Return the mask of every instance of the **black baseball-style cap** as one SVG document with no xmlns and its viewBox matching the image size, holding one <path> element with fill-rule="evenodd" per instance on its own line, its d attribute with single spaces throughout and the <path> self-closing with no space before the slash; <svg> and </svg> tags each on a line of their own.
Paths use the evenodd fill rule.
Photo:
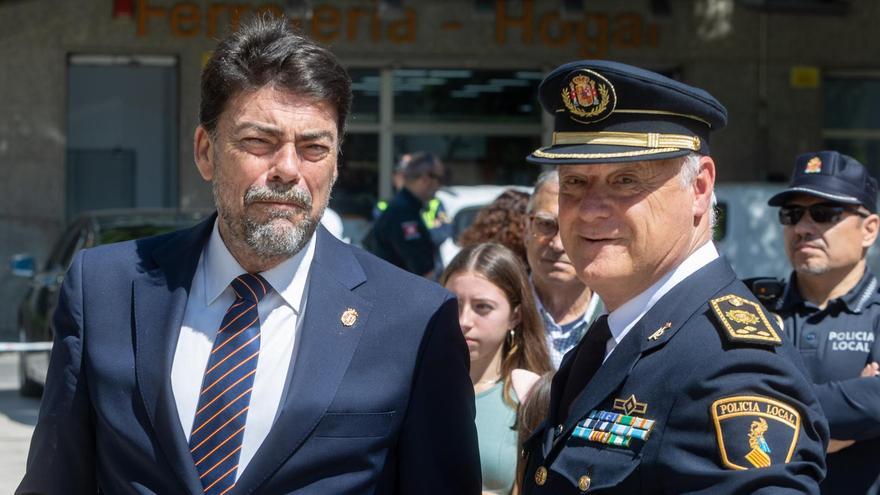
<svg viewBox="0 0 880 495">
<path fill-rule="evenodd" d="M 820 151 L 802 154 L 797 157 L 791 181 L 788 188 L 768 199 L 769 206 L 782 206 L 795 195 L 802 194 L 823 198 L 836 203 L 861 205 L 873 213 L 877 213 L 877 194 L 878 184 L 863 165 L 855 159 L 835 151 Z"/>
<path fill-rule="evenodd" d="M 565 164 L 615 163 L 674 158 L 690 153 L 709 154 L 709 133 L 725 127 L 728 112 L 715 98 L 705 91 L 647 70 L 617 62 L 594 60 L 583 60 L 562 65 L 550 73 L 539 86 L 539 99 L 543 108 L 555 118 L 552 145 L 535 150 L 526 160 L 536 164 Z"/>
</svg>

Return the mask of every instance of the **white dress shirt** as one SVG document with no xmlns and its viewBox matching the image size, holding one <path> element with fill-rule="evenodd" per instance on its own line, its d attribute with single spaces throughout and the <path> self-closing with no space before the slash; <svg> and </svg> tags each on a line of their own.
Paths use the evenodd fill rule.
<svg viewBox="0 0 880 495">
<path fill-rule="evenodd" d="M 260 323 L 260 350 L 236 477 L 240 476 L 267 435 L 276 417 L 293 355 L 296 337 L 305 307 L 309 272 L 315 249 L 314 234 L 301 251 L 277 266 L 261 274 L 273 289 L 258 304 Z M 229 282 L 245 272 L 229 251 L 221 238 L 216 221 L 210 239 L 203 250 L 192 283 L 178 340 L 171 373 L 171 382 L 182 429 L 189 440 L 205 369 L 213 346 L 214 339 L 225 313 L 235 298 Z"/>
<path fill-rule="evenodd" d="M 676 267 L 668 272 L 650 287 L 625 303 L 608 315 L 608 324 L 613 338 L 608 340 L 605 357 L 606 361 L 616 346 L 620 343 L 630 330 L 661 298 L 687 277 L 719 257 L 713 242 L 709 241 L 695 251 Z"/>
</svg>

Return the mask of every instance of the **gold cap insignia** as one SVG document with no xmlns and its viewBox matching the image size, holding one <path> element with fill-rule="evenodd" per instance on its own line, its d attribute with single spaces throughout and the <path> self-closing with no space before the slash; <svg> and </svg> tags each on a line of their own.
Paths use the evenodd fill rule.
<svg viewBox="0 0 880 495">
<path fill-rule="evenodd" d="M 353 326 L 357 322 L 358 312 L 352 308 L 348 308 L 341 316 L 340 320 L 343 325 L 347 327 Z"/>
<path fill-rule="evenodd" d="M 711 413 L 716 432 L 716 436 L 723 464 L 729 469 L 742 470 L 768 467 L 774 464 L 785 464 L 790 461 L 797 443 L 800 429 L 800 414 L 794 407 L 781 401 L 759 396 L 733 396 L 714 401 L 711 407 Z"/>
<path fill-rule="evenodd" d="M 729 340 L 762 344 L 780 345 L 782 341 L 777 332 L 770 323 L 760 304 L 756 302 L 733 294 L 710 300 L 710 305 L 717 319 L 723 327 Z"/>
<path fill-rule="evenodd" d="M 625 399 L 615 399 L 614 402 L 613 409 L 621 411 L 628 416 L 634 414 L 645 414 L 647 409 L 647 403 L 638 402 L 634 394 L 631 394 L 629 398 Z"/>
<path fill-rule="evenodd" d="M 803 172 L 808 174 L 821 172 L 822 163 L 819 157 L 817 156 L 810 159 L 807 163 Z"/>
<path fill-rule="evenodd" d="M 546 482 L 548 473 L 546 467 L 542 466 L 536 470 L 535 475 L 535 483 L 539 486 L 543 486 Z"/>
<path fill-rule="evenodd" d="M 573 120 L 587 124 L 600 121 L 610 116 L 616 105 L 616 96 L 614 88 L 606 78 L 589 69 L 582 69 L 571 73 L 563 87 L 561 94 L 562 102 Z"/>
</svg>

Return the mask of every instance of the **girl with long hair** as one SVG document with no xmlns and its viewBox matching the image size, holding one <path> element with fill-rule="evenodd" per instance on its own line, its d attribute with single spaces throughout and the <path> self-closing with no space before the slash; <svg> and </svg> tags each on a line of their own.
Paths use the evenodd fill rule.
<svg viewBox="0 0 880 495">
<path fill-rule="evenodd" d="M 476 420 L 481 457 L 484 492 L 504 494 L 510 493 L 514 483 L 517 459 L 516 410 L 521 401 L 514 389 L 513 371 L 519 369 L 540 375 L 552 370 L 541 320 L 536 308 L 524 265 L 512 251 L 500 244 L 486 243 L 464 248 L 450 263 L 441 277 L 440 282 L 459 298 L 459 321 L 468 346 L 471 363 L 470 375 L 474 386 L 477 413 Z"/>
</svg>

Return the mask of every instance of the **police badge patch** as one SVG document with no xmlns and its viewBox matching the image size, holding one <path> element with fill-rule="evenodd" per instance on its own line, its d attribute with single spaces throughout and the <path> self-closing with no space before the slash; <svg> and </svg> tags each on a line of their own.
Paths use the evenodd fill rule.
<svg viewBox="0 0 880 495">
<path fill-rule="evenodd" d="M 780 401 L 759 396 L 735 396 L 716 400 L 711 406 L 711 413 L 716 430 L 717 440 L 723 465 L 728 468 L 738 470 L 762 468 L 789 462 L 796 446 L 800 428 L 800 415 L 796 409 Z"/>
<path fill-rule="evenodd" d="M 600 121 L 610 116 L 616 105 L 616 96 L 614 88 L 608 80 L 592 70 L 582 69 L 569 76 L 561 91 L 561 98 L 572 119 L 578 122 L 587 124 Z"/>
</svg>

